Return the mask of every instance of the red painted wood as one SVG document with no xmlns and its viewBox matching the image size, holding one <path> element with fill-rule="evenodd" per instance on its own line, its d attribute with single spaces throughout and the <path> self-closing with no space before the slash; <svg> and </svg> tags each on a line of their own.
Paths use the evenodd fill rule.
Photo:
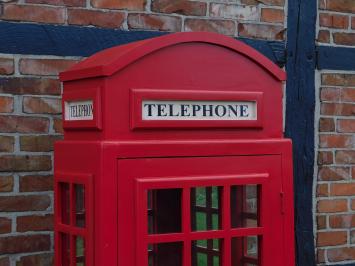
<svg viewBox="0 0 355 266">
<path fill-rule="evenodd" d="M 238 252 L 238 263 L 257 262 L 246 255 L 242 247 L 232 249 L 231 239 L 258 235 L 260 242 L 258 266 L 294 266 L 294 256 L 292 158 L 291 141 L 283 138 L 282 129 L 282 81 L 285 73 L 248 46 L 227 37 L 206 33 L 179 33 L 110 49 L 93 56 L 61 75 L 64 82 L 63 101 L 94 100 L 94 119 L 90 121 L 64 121 L 64 140 L 55 144 L 55 266 L 63 266 L 62 255 L 66 246 L 62 245 L 60 235 L 66 233 L 74 239 L 78 235 L 85 239 L 85 266 L 148 266 L 148 244 L 152 244 L 151 254 L 159 261 L 169 261 L 168 257 L 157 253 L 171 249 L 175 253 L 169 255 L 182 266 L 192 266 L 192 240 L 221 239 L 220 251 L 212 251 L 210 240 L 208 248 L 196 248 L 197 252 L 208 252 L 210 265 L 213 256 L 219 255 L 223 266 L 237 266 L 232 263 L 232 254 Z M 142 99 L 165 100 L 185 100 L 256 101 L 258 106 L 258 121 L 160 121 L 148 122 L 141 119 L 141 103 Z M 216 230 L 193 231 L 191 225 L 191 188 L 221 186 L 220 207 L 221 211 L 220 228 Z M 160 205 L 167 211 L 167 205 L 154 199 L 155 203 L 148 209 L 148 190 L 181 189 L 181 199 L 175 199 L 168 203 L 176 209 L 181 205 L 181 214 L 175 219 L 181 219 L 181 231 L 154 235 L 148 233 L 148 213 L 156 215 Z M 258 208 L 258 218 L 247 213 L 241 208 L 239 214 L 259 219 L 258 228 L 231 228 L 231 185 L 260 185 Z M 85 188 L 86 228 L 76 227 L 73 209 L 75 205 L 74 190 L 75 184 L 83 184 Z M 66 203 L 60 197 L 60 183 L 69 183 L 71 192 L 71 222 L 68 226 L 62 223 L 62 211 Z M 71 251 L 71 266 L 75 263 L 75 248 L 72 242 Z M 212 212 L 211 205 L 195 210 Z M 154 232 L 160 231 L 156 222 Z M 181 251 L 181 257 L 175 257 Z"/>
<path fill-rule="evenodd" d="M 136 42 L 107 49 L 92 56 L 80 63 L 74 66 L 68 71 L 61 73 L 60 77 L 62 81 L 74 80 L 102 76 L 110 76 L 142 57 L 167 47 L 182 43 L 204 43 L 217 45 L 241 54 L 249 58 L 262 67 L 277 79 L 282 80 L 286 79 L 285 73 L 271 61 L 263 55 L 254 49 L 240 41 L 216 33 L 200 32 L 189 33 L 188 31 L 184 33 L 177 33 L 154 38 Z"/>
</svg>

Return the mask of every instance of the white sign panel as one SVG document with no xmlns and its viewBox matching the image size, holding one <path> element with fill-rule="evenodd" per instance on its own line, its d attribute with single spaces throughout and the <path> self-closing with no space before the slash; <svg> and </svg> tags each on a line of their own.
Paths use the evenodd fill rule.
<svg viewBox="0 0 355 266">
<path fill-rule="evenodd" d="M 65 102 L 65 120 L 68 121 L 89 120 L 93 120 L 93 103 L 92 99 L 87 101 L 71 101 Z"/>
<path fill-rule="evenodd" d="M 151 100 L 144 100 L 142 103 L 142 120 L 229 120 L 257 120 L 257 103 L 254 101 L 173 101 Z"/>
</svg>

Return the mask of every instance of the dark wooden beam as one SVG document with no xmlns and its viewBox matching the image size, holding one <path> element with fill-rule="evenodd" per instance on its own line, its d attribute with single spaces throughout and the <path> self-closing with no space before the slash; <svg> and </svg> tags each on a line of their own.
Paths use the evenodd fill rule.
<svg viewBox="0 0 355 266">
<path fill-rule="evenodd" d="M 103 49 L 144 39 L 159 36 L 167 33 L 152 31 L 128 31 L 87 27 L 45 25 L 26 23 L 0 22 L 0 53 L 39 55 L 74 56 L 89 56 Z M 257 40 L 242 38 L 241 40 L 253 47 L 280 66 L 285 64 L 285 42 Z"/>
<path fill-rule="evenodd" d="M 317 14 L 317 0 L 293 0 L 288 2 L 287 56 L 287 62 L 286 67 L 288 75 L 286 93 L 286 136 L 292 139 L 293 143 L 294 169 L 295 211 L 296 263 L 300 266 L 312 266 L 316 265 L 315 258 L 315 250 L 313 230 L 313 190 L 314 168 L 314 158 L 315 152 L 314 135 L 315 87 L 316 50 L 315 41 L 315 29 Z"/>
<path fill-rule="evenodd" d="M 332 70 L 355 70 L 355 48 L 338 47 L 326 46 L 317 46 L 317 68 L 321 70 L 323 69 Z"/>
</svg>

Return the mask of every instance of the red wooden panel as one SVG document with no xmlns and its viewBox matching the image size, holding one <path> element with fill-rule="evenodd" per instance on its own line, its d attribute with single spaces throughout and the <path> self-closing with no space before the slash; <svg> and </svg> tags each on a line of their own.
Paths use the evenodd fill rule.
<svg viewBox="0 0 355 266">
<path fill-rule="evenodd" d="M 132 265 L 147 266 L 148 256 L 147 243 L 167 243 L 184 241 L 184 265 L 190 265 L 191 255 L 191 241 L 203 239 L 223 239 L 223 255 L 222 261 L 228 266 L 230 265 L 230 244 L 225 243 L 233 237 L 239 237 L 249 235 L 262 235 L 265 243 L 270 242 L 270 245 L 263 245 L 264 251 L 264 256 L 261 260 L 263 265 L 284 266 L 282 258 L 269 255 L 280 251 L 280 247 L 274 250 L 272 243 L 282 242 L 282 234 L 280 230 L 283 226 L 279 193 L 282 189 L 280 165 L 281 165 L 281 156 L 229 156 L 231 157 L 181 158 L 129 159 L 118 160 L 118 192 L 122 197 L 118 204 L 120 213 L 125 214 L 125 220 L 119 220 L 118 236 L 119 240 L 119 265 Z M 243 184 L 260 184 L 262 188 L 260 208 L 261 227 L 255 228 L 237 228 L 231 229 L 228 215 L 223 212 L 222 225 L 227 226 L 219 230 L 191 232 L 190 224 L 190 211 L 186 206 L 190 205 L 188 193 L 191 187 L 216 186 L 224 186 L 228 188 L 232 185 L 240 185 Z M 183 231 L 179 233 L 148 235 L 147 226 L 147 189 L 167 189 L 169 188 L 183 188 L 183 222 Z M 131 256 L 125 256 L 121 248 L 124 245 L 133 252 Z M 136 202 L 134 211 L 127 206 L 127 202 Z M 222 203 L 225 208 L 229 208 L 226 198 Z M 136 233 L 135 241 L 131 241 L 130 235 Z M 127 191 L 136 191 L 131 194 Z M 131 187 L 135 190 L 126 189 Z"/>
</svg>

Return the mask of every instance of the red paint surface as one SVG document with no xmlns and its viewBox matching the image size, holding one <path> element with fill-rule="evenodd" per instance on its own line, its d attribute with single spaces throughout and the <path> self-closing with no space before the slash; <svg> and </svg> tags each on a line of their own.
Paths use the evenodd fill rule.
<svg viewBox="0 0 355 266">
<path fill-rule="evenodd" d="M 81 63 L 61 75 L 64 82 L 64 100 L 83 100 L 92 99 L 94 103 L 94 121 L 69 121 L 64 123 L 64 140 L 55 145 L 56 217 L 56 265 L 65 266 L 61 261 L 60 232 L 83 236 L 86 240 L 86 265 L 131 266 L 148 266 L 147 247 L 148 243 L 162 243 L 176 241 L 183 242 L 183 266 L 191 266 L 191 240 L 216 238 L 223 239 L 222 256 L 222 266 L 232 266 L 231 253 L 231 238 L 236 236 L 259 235 L 261 240 L 259 266 L 294 266 L 293 195 L 291 142 L 282 137 L 282 81 L 285 76 L 283 71 L 253 49 L 233 39 L 211 33 L 179 33 L 103 51 Z M 247 121 L 176 121 L 141 121 L 140 116 L 140 99 L 199 100 L 222 100 L 249 99 L 258 100 L 258 120 L 251 123 Z M 182 188 L 182 229 L 179 233 L 149 235 L 147 229 L 147 190 L 155 188 Z M 222 226 L 219 230 L 192 232 L 190 224 L 190 188 L 198 186 L 219 186 L 223 188 L 222 205 Z M 259 226 L 255 228 L 231 228 L 229 194 L 230 185 L 257 184 L 261 185 Z M 58 186 L 60 182 L 84 184 L 87 188 L 86 202 L 87 214 L 86 229 L 62 225 L 60 211 L 62 203 L 58 195 Z M 71 266 L 75 265 L 75 251 L 71 251 Z"/>
</svg>

